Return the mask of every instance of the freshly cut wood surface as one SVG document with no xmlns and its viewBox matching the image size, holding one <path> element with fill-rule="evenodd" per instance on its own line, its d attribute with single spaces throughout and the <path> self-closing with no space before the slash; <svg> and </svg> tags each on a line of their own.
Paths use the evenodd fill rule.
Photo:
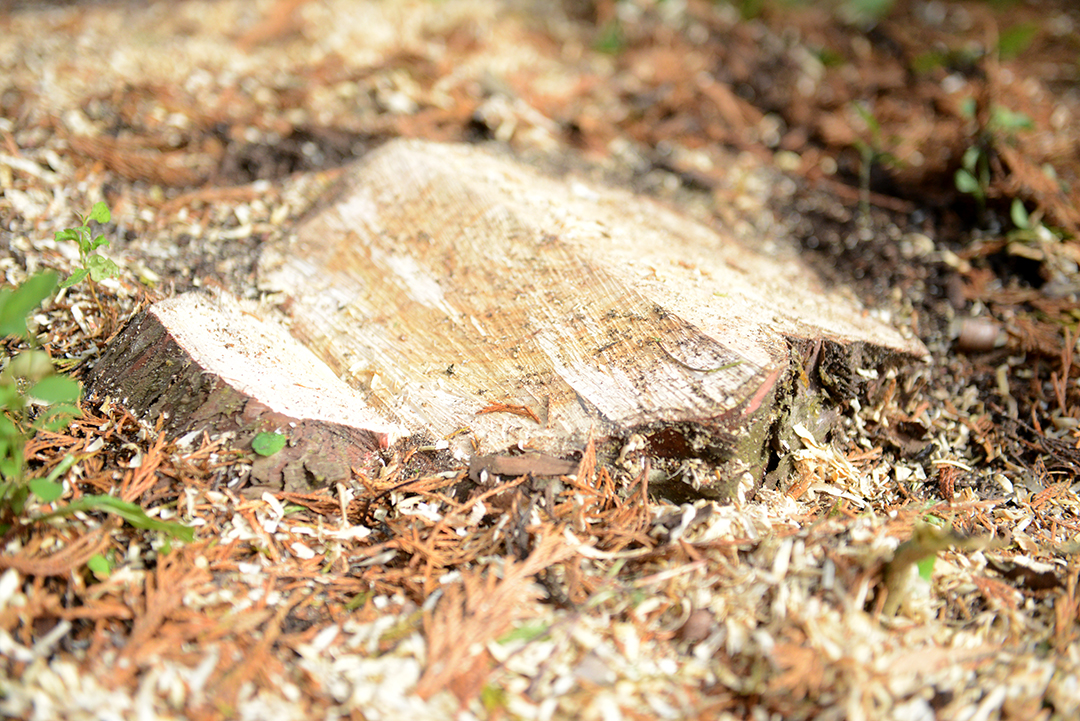
<svg viewBox="0 0 1080 721">
<path fill-rule="evenodd" d="M 365 397 L 368 407 L 389 422 L 451 440 L 460 455 L 497 452 L 514 446 L 559 454 L 582 449 L 589 435 L 623 439 L 641 432 L 651 453 L 702 457 L 721 465 L 724 471 L 705 481 L 711 495 L 729 496 L 753 490 L 765 460 L 765 439 L 777 420 L 792 417 L 790 395 L 803 393 L 800 358 L 859 366 L 887 355 L 924 357 L 921 343 L 872 318 L 847 297 L 826 291 L 798 259 L 771 259 L 651 201 L 621 192 L 547 178 L 521 165 L 472 147 L 399 140 L 382 147 L 359 162 L 299 227 L 293 244 L 263 256 L 260 273 L 263 289 L 281 293 L 293 334 Z"/>
<path fill-rule="evenodd" d="M 287 447 L 272 456 L 256 459 L 252 468 L 253 481 L 296 491 L 348 478 L 353 466 L 368 467 L 374 454 L 399 438 L 405 430 L 370 413 L 363 397 L 336 377 L 328 368 L 275 322 L 264 322 L 225 295 L 215 299 L 194 292 L 159 302 L 136 317 L 113 341 L 96 366 L 89 382 L 93 394 L 110 395 L 138 415 L 154 420 L 163 419 L 165 429 L 175 432 L 235 433 L 239 442 L 247 442 L 259 431 L 284 433 L 290 441 Z"/>
</svg>

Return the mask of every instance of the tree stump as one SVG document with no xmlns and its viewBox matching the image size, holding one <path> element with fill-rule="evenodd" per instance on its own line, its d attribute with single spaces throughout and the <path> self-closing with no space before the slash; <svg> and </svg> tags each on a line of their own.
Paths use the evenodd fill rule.
<svg viewBox="0 0 1080 721">
<path fill-rule="evenodd" d="M 197 350 L 212 323 L 199 315 L 213 304 L 196 301 L 186 312 L 169 312 L 182 298 L 149 309 L 158 326 L 139 321 L 118 338 L 93 386 L 131 400 L 150 395 L 143 386 L 167 381 L 140 371 L 143 355 L 129 349 L 157 343 L 155 354 L 195 359 L 203 383 L 223 382 L 236 392 L 228 401 L 188 409 L 199 393 L 132 404 L 144 413 L 167 412 L 177 429 L 233 427 L 246 432 L 270 416 L 246 410 L 265 406 L 290 423 L 311 422 L 289 432 L 295 449 L 310 446 L 309 429 L 328 423 L 345 448 L 354 441 L 365 453 L 407 435 L 444 443 L 462 459 L 519 448 L 565 458 L 581 451 L 590 437 L 608 441 L 612 456 L 630 440 L 667 469 L 657 481 L 721 499 L 753 493 L 768 459 L 770 437 L 785 437 L 794 422 L 812 427 L 826 405 L 849 394 L 853 381 L 884 363 L 926 356 L 923 344 L 872 318 L 847 296 L 828 291 L 796 257 L 769 257 L 643 197 L 577 182 L 556 180 L 475 147 L 398 140 L 375 150 L 352 167 L 300 224 L 291 245 L 265 251 L 259 265 L 261 289 L 272 293 L 293 337 L 331 370 L 272 356 L 260 357 L 260 374 L 289 375 L 284 384 L 310 388 L 308 408 L 272 406 L 258 381 L 231 385 L 234 370 Z M 257 334 L 274 325 L 232 312 L 228 320 Z M 267 342 L 239 336 L 236 344 Z"/>
</svg>

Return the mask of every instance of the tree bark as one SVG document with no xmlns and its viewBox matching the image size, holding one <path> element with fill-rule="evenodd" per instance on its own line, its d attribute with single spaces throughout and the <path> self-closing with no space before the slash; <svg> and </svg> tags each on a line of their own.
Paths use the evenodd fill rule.
<svg viewBox="0 0 1080 721">
<path fill-rule="evenodd" d="M 228 296 L 216 298 L 193 293 L 162 301 L 141 313 L 120 332 L 97 363 L 88 381 L 92 393 L 100 397 L 112 396 L 138 416 L 156 421 L 160 417 L 164 429 L 175 436 L 186 432 L 231 433 L 237 446 L 248 447 L 258 432 L 283 432 L 289 444 L 273 456 L 255 457 L 250 473 L 253 483 L 299 492 L 349 478 L 353 468 L 366 469 L 405 431 L 368 411 L 364 397 L 346 385 L 277 323 L 264 322 Z"/>
</svg>

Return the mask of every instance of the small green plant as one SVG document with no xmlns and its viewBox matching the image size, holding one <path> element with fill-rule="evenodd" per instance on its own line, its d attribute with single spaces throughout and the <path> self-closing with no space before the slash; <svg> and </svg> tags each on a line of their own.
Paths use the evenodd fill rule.
<svg viewBox="0 0 1080 721">
<path fill-rule="evenodd" d="M 114 262 L 94 252 L 99 248 L 109 246 L 110 242 L 103 234 L 93 237 L 88 224 L 91 220 L 100 224 L 107 223 L 111 220 L 111 213 L 105 202 L 96 202 L 88 215 L 81 218 L 81 225 L 56 232 L 55 237 L 56 242 L 69 241 L 77 243 L 79 249 L 81 269 L 74 272 L 60 284 L 60 288 L 68 288 L 82 281 L 89 276 L 92 283 L 119 274 L 119 268 Z"/>
<path fill-rule="evenodd" d="M 94 301 L 100 312 L 104 312 L 96 291 L 96 283 L 107 278 L 117 276 L 121 270 L 114 262 L 96 252 L 100 248 L 109 246 L 110 242 L 103 234 L 94 237 L 89 226 L 90 220 L 100 224 L 111 222 L 111 213 L 105 202 L 96 202 L 88 215 L 80 218 L 81 222 L 79 226 L 66 229 L 56 232 L 55 239 L 58 243 L 69 241 L 77 243 L 79 251 L 81 267 L 60 283 L 60 288 L 68 288 L 89 278 L 89 287 Z"/>
<path fill-rule="evenodd" d="M 27 325 L 27 318 L 54 290 L 57 280 L 55 273 L 46 272 L 33 276 L 16 288 L 0 289 L 0 336 L 13 336 L 25 342 L 28 347 L 9 359 L 0 374 L 0 516 L 5 511 L 20 515 L 30 492 L 49 502 L 58 497 L 55 476 L 25 482 L 26 468 L 24 449 L 27 440 L 39 431 L 46 430 L 56 431 L 66 426 L 79 412 L 77 406 L 81 393 L 78 383 L 68 377 L 56 374 L 49 354 L 36 347 L 36 336 Z M 62 463 L 56 476 L 67 468 Z M 0 530 L 6 530 L 1 522 Z"/>
<path fill-rule="evenodd" d="M 617 55 L 624 51 L 627 43 L 624 31 L 622 25 L 617 18 L 606 23 L 599 29 L 599 33 L 594 43 L 594 49 L 602 53 L 610 55 Z"/>
<path fill-rule="evenodd" d="M 973 196 L 978 204 L 980 224 L 984 219 L 991 183 L 991 148 L 998 143 L 1012 141 L 1016 132 L 1033 129 L 1034 125 L 1029 116 L 998 105 L 992 105 L 990 109 L 989 118 L 975 142 L 965 150 L 961 160 L 961 167 L 955 171 L 954 180 L 956 187 L 960 192 Z M 976 104 L 974 98 L 968 98 L 962 108 L 963 115 L 972 119 L 976 118 Z"/>
<path fill-rule="evenodd" d="M 1031 45 L 1040 27 L 1035 23 L 1026 22 L 1016 25 L 1001 32 L 998 41 L 997 48 L 999 56 L 1003 60 L 1013 59 L 1025 52 Z"/>
<path fill-rule="evenodd" d="M 1042 213 L 1038 210 L 1033 213 L 1029 213 L 1023 201 L 1018 198 L 1013 198 L 1010 209 L 1010 218 L 1014 227 L 1007 233 L 1006 238 L 1011 243 L 1020 243 L 1034 246 L 1045 242 L 1060 242 L 1064 235 L 1061 229 L 1046 226 L 1042 221 Z"/>
<path fill-rule="evenodd" d="M 985 150 L 977 145 L 972 145 L 965 150 L 961 163 L 961 168 L 957 169 L 954 178 L 956 187 L 960 192 L 971 195 L 976 199 L 981 214 L 985 212 L 986 200 L 990 185 L 990 174 L 989 155 Z"/>
<path fill-rule="evenodd" d="M 106 580 L 111 574 L 112 568 L 112 564 L 108 558 L 101 554 L 96 554 L 87 561 L 87 567 L 98 580 Z"/>
<path fill-rule="evenodd" d="M 865 123 L 870 133 L 870 138 L 869 142 L 860 138 L 856 139 L 854 143 L 855 149 L 860 153 L 860 208 L 863 219 L 869 217 L 871 173 L 874 164 L 886 166 L 900 166 L 900 161 L 893 155 L 883 150 L 884 142 L 880 123 L 870 110 L 861 103 L 854 103 L 852 107 Z"/>
<path fill-rule="evenodd" d="M 1037 220 L 1033 221 L 1024 204 L 1019 198 L 1014 198 L 1011 205 L 1010 212 L 1011 219 L 1017 231 L 1025 235 L 1029 233 L 1033 233 L 1037 228 L 1039 224 Z"/>
<path fill-rule="evenodd" d="M 29 278 L 17 287 L 0 289 L 0 338 L 15 338 L 27 347 L 12 356 L 5 354 L 0 372 L 0 536 L 5 535 L 24 512 L 31 495 L 43 503 L 56 503 L 64 493 L 59 479 L 78 461 L 72 455 L 65 456 L 46 477 L 29 479 L 24 449 L 27 441 L 41 431 L 60 431 L 81 414 L 78 405 L 82 391 L 78 382 L 58 372 L 49 354 L 37 346 L 37 334 L 27 321 L 57 287 L 57 274 L 44 271 Z M 81 498 L 40 516 L 38 520 L 93 510 L 117 515 L 135 527 L 164 532 L 170 537 L 188 541 L 193 540 L 193 529 L 152 518 L 138 505 L 107 495 L 94 495 Z M 92 253 L 97 248 L 109 243 L 101 237 L 90 238 L 88 221 L 109 222 L 109 210 L 103 203 L 98 203 L 80 226 L 56 233 L 57 240 L 72 239 L 78 241 L 84 268 L 60 284 L 65 288 L 90 276 L 91 281 L 117 274 L 118 270 L 113 262 Z M 93 573 L 108 571 L 102 560 L 94 561 Z"/>
</svg>

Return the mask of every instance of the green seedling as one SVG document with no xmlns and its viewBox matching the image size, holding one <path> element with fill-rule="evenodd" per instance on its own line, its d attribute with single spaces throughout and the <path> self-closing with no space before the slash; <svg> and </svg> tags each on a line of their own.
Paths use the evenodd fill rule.
<svg viewBox="0 0 1080 721">
<path fill-rule="evenodd" d="M 1059 228 L 1052 228 L 1045 225 L 1042 221 L 1042 213 L 1038 210 L 1033 213 L 1029 213 L 1024 203 L 1018 198 L 1013 198 L 1010 209 L 1010 218 L 1014 227 L 1007 233 L 1006 237 L 1010 244 L 1015 243 L 1034 246 L 1049 242 L 1059 242 L 1064 236 L 1064 232 Z"/>
<path fill-rule="evenodd" d="M 868 142 L 860 138 L 855 140 L 854 145 L 860 156 L 860 210 L 863 218 L 869 218 L 869 202 L 872 166 L 876 164 L 896 167 L 900 165 L 900 161 L 893 155 L 885 151 L 881 125 L 871 111 L 861 103 L 854 103 L 852 107 L 865 123 L 870 133 L 870 141 Z"/>
<path fill-rule="evenodd" d="M 8 358 L 0 374 L 0 532 L 6 532 L 10 518 L 21 514 L 31 493 L 45 502 L 55 501 L 63 491 L 56 479 L 75 461 L 65 459 L 49 477 L 27 481 L 24 450 L 27 440 L 40 431 L 59 431 L 80 413 L 77 406 L 82 390 L 77 382 L 66 376 L 56 374 L 51 358 L 47 352 L 36 347 L 36 335 L 31 330 L 26 320 L 56 288 L 57 275 L 47 272 L 33 276 L 17 287 L 0 290 L 0 335 L 19 338 L 29 347 Z"/>
<path fill-rule="evenodd" d="M 108 559 L 103 554 L 96 554 L 87 561 L 87 567 L 96 578 L 101 581 L 105 580 L 111 575 L 112 565 Z"/>
<path fill-rule="evenodd" d="M 27 347 L 14 355 L 0 358 L 0 536 L 5 535 L 25 512 L 28 500 L 33 497 L 40 503 L 57 504 L 65 491 L 60 479 L 78 460 L 69 454 L 45 477 L 27 479 L 26 442 L 40 431 L 61 431 L 80 415 L 78 404 L 83 391 L 77 381 L 58 372 L 50 355 L 37 346 L 37 334 L 28 321 L 57 287 L 57 274 L 45 272 L 30 277 L 17 287 L 0 289 L 0 337 L 16 337 Z M 41 520 L 88 511 L 104 512 L 119 516 L 134 527 L 161 532 L 169 538 L 193 541 L 193 530 L 177 523 L 165 522 L 151 517 L 138 505 L 108 495 L 93 495 L 57 507 L 33 520 Z M 93 253 L 98 248 L 109 244 L 102 236 L 91 238 L 88 221 L 103 223 L 111 219 L 105 203 L 97 203 L 79 227 L 67 229 L 56 234 L 57 240 L 73 240 L 79 244 L 83 267 L 59 285 L 68 287 L 89 277 L 90 283 L 117 274 L 118 269 L 113 262 Z M 108 572 L 108 560 L 102 557 L 92 561 L 91 571 L 98 577 Z"/>
<path fill-rule="evenodd" d="M 106 278 L 118 275 L 119 269 L 115 263 L 107 258 L 96 253 L 99 248 L 109 246 L 110 242 L 104 235 L 92 236 L 88 222 L 93 221 L 100 224 L 107 223 L 111 220 L 110 210 L 104 202 L 98 201 L 93 207 L 90 213 L 81 219 L 83 223 L 79 226 L 58 231 L 55 235 L 56 242 L 71 241 L 77 243 L 79 249 L 81 269 L 74 272 L 60 284 L 60 288 L 68 288 L 84 280 L 89 276 L 92 282 L 98 282 Z"/>
<path fill-rule="evenodd" d="M 883 584 L 886 596 L 882 611 L 885 617 L 895 616 L 907 600 L 910 590 L 909 583 L 912 569 L 925 581 L 930 581 L 939 552 L 947 550 L 969 551 L 987 548 L 992 542 L 983 538 L 969 537 L 957 533 L 950 528 L 930 523 L 915 527 L 911 538 L 898 546 L 891 559 L 883 567 Z"/>
<path fill-rule="evenodd" d="M 96 283 L 108 278 L 118 276 L 121 270 L 113 261 L 95 252 L 100 248 L 110 246 L 110 241 L 103 235 L 93 236 L 89 224 L 92 220 L 100 225 L 111 221 L 111 213 L 105 202 L 96 202 L 88 215 L 81 218 L 81 225 L 56 232 L 55 239 L 58 243 L 69 241 L 77 244 L 79 251 L 81 268 L 73 273 L 60 284 L 60 288 L 68 288 L 89 278 L 89 286 L 93 299 L 99 310 L 103 315 L 103 308 L 96 291 Z"/>
<path fill-rule="evenodd" d="M 1038 226 L 1038 222 L 1033 222 L 1023 202 L 1018 198 L 1014 198 L 1010 210 L 1010 216 L 1013 223 L 1017 230 L 1026 233 L 1033 232 Z"/>
<path fill-rule="evenodd" d="M 989 157 L 986 151 L 977 145 L 973 145 L 965 150 L 961 163 L 961 168 L 956 171 L 954 179 L 956 187 L 960 192 L 971 195 L 975 198 L 979 208 L 980 218 L 985 212 L 986 200 L 990 185 L 990 174 Z"/>
<path fill-rule="evenodd" d="M 954 178 L 956 187 L 960 192 L 973 196 L 978 204 L 980 223 L 984 220 L 987 199 L 991 183 L 990 149 L 997 143 L 1010 142 L 1018 131 L 1034 129 L 1033 121 L 1026 114 L 1014 111 L 1002 106 L 995 105 L 990 108 L 989 118 L 975 143 L 966 149 L 961 161 L 961 168 L 957 169 Z M 963 115 L 973 120 L 976 116 L 976 104 L 974 98 L 968 98 L 962 108 Z"/>
</svg>

